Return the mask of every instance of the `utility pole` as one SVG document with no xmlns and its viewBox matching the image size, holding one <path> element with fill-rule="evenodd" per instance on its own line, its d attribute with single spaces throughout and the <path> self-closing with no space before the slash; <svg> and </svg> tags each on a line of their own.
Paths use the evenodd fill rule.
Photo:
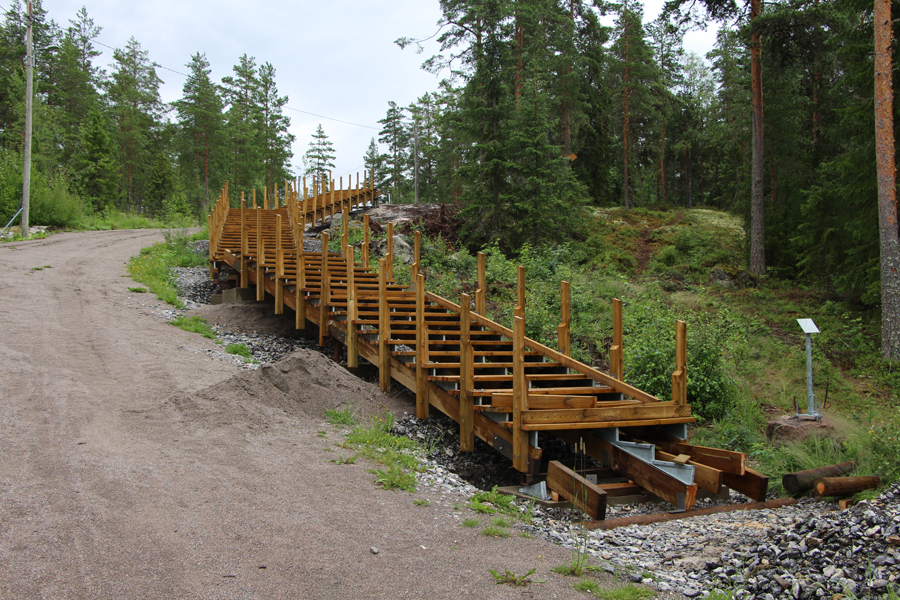
<svg viewBox="0 0 900 600">
<path fill-rule="evenodd" d="M 415 204 L 418 205 L 420 200 L 419 195 L 419 144 L 417 120 L 414 120 L 414 171 L 415 193 Z"/>
<path fill-rule="evenodd" d="M 33 70 L 34 52 L 32 34 L 32 4 L 29 0 L 27 4 L 26 57 L 26 84 L 25 117 L 24 161 L 23 180 L 22 207 L 21 223 L 22 237 L 27 238 L 29 234 L 29 213 L 31 162 L 32 122 Z"/>
</svg>

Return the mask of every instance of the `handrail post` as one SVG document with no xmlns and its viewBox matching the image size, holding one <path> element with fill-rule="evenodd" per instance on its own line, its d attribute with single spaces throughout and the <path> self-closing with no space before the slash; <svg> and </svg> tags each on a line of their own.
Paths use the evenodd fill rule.
<svg viewBox="0 0 900 600">
<path fill-rule="evenodd" d="M 362 265 L 367 271 L 370 267 L 369 260 L 369 215 L 364 213 L 363 220 L 363 231 L 364 239 L 362 247 Z"/>
<path fill-rule="evenodd" d="M 415 231 L 414 236 L 414 261 L 411 267 L 411 282 L 415 285 L 417 281 L 417 277 L 420 268 L 421 246 L 421 236 L 419 231 Z"/>
<path fill-rule="evenodd" d="M 513 465 L 515 469 L 523 473 L 528 471 L 528 455 L 529 437 L 528 432 L 522 430 L 524 413 L 528 410 L 527 384 L 525 379 L 524 358 L 525 320 L 517 315 L 514 319 L 513 336 L 513 427 L 512 432 L 513 444 Z"/>
<path fill-rule="evenodd" d="M 240 280 L 240 288 L 245 290 L 248 286 L 248 269 L 249 263 L 247 259 L 248 251 L 248 244 L 247 225 L 245 217 L 246 205 L 243 192 L 242 191 L 241 202 L 241 256 L 240 263 L 241 267 Z"/>
<path fill-rule="evenodd" d="M 425 291 L 424 276 L 418 275 L 416 282 L 416 348 L 417 352 L 416 359 L 416 418 L 427 418 L 429 414 L 429 392 L 427 378 L 427 371 L 425 366 L 429 359 L 428 347 L 429 337 L 425 321 Z"/>
<path fill-rule="evenodd" d="M 676 324 L 676 360 L 675 371 L 672 375 L 672 400 L 677 405 L 683 405 L 687 403 L 686 394 L 686 322 L 677 319 Z"/>
<path fill-rule="evenodd" d="M 347 360 L 348 368 L 358 367 L 358 337 L 357 326 L 355 322 L 357 319 L 357 305 L 355 281 L 355 250 L 352 246 L 348 246 L 349 254 L 349 260 L 347 264 L 347 315 L 346 319 L 347 331 Z"/>
<path fill-rule="evenodd" d="M 335 212 L 335 180 L 331 177 L 331 173 L 329 170 L 330 190 L 330 195 L 329 216 L 333 219 Z"/>
<path fill-rule="evenodd" d="M 558 328 L 558 344 L 560 353 L 571 357 L 571 325 L 570 302 L 570 284 L 566 281 L 561 281 L 561 322 Z"/>
<path fill-rule="evenodd" d="M 297 257 L 297 265 L 298 273 L 295 290 L 295 329 L 305 329 L 306 325 L 306 307 L 305 292 L 302 290 L 306 287 L 305 266 L 305 259 L 302 246 L 298 248 Z"/>
<path fill-rule="evenodd" d="M 268 210 L 268 201 L 267 186 L 264 186 L 263 191 L 263 208 L 264 210 Z"/>
<path fill-rule="evenodd" d="M 257 208 L 256 212 L 257 222 L 257 246 L 256 269 L 256 281 L 257 301 L 265 301 L 264 269 L 265 259 L 265 244 L 262 232 L 262 210 Z"/>
<path fill-rule="evenodd" d="M 610 373 L 620 381 L 624 379 L 623 335 L 622 308 L 622 301 L 615 297 L 612 302 L 613 330 L 613 344 L 610 349 Z"/>
<path fill-rule="evenodd" d="M 319 321 L 319 345 L 324 347 L 327 327 L 328 308 L 327 303 L 329 291 L 329 278 L 328 259 L 329 251 L 328 247 L 329 243 L 329 236 L 327 232 L 322 232 L 322 239 L 321 273 L 320 284 Z"/>
<path fill-rule="evenodd" d="M 210 241 L 208 250 L 209 260 L 210 277 L 212 280 L 215 276 L 214 259 L 215 246 L 217 245 L 216 240 L 214 223 L 215 223 L 214 217 L 215 207 L 208 217 L 208 236 Z"/>
<path fill-rule="evenodd" d="M 388 271 L 388 278 L 393 280 L 393 223 L 389 222 L 387 229 L 387 237 L 386 256 Z"/>
<path fill-rule="evenodd" d="M 386 276 L 386 260 L 383 258 L 379 260 L 379 384 L 382 391 L 389 391 L 391 378 L 390 373 L 390 353 L 389 349 L 390 335 L 390 319 L 387 299 Z"/>
<path fill-rule="evenodd" d="M 525 271 L 523 266 L 519 265 L 517 268 L 517 305 L 515 308 L 514 314 L 516 317 L 525 318 L 525 305 L 526 301 L 525 294 Z"/>
<path fill-rule="evenodd" d="M 478 314 L 482 316 L 486 316 L 486 255 L 482 252 L 477 252 L 478 262 L 477 273 L 478 281 L 478 285 L 475 297 L 475 309 Z"/>
<path fill-rule="evenodd" d="M 257 204 L 256 193 L 256 189 L 252 189 L 252 206 L 253 210 L 258 208 Z"/>
<path fill-rule="evenodd" d="M 467 294 L 462 294 L 460 304 L 460 392 L 459 396 L 460 434 L 460 452 L 470 452 L 475 450 L 474 433 L 474 417 L 473 398 L 474 384 L 473 380 L 474 368 L 474 359 L 470 337 L 471 322 L 470 317 L 470 307 L 471 297 Z"/>
<path fill-rule="evenodd" d="M 275 295 L 275 315 L 283 314 L 283 287 L 282 278 L 284 274 L 284 255 L 282 241 L 282 215 L 276 215 L 276 258 L 275 281 L 276 292 Z"/>
</svg>

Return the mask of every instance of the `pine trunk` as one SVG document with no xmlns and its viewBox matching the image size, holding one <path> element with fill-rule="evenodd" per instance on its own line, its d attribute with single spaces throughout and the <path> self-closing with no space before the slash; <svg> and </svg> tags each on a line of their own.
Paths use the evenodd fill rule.
<svg viewBox="0 0 900 600">
<path fill-rule="evenodd" d="M 761 62 L 761 41 L 759 31 L 753 31 L 751 38 L 751 73 L 752 95 L 752 157 L 751 180 L 751 231 L 750 272 L 758 276 L 765 276 L 764 203 L 764 157 L 763 134 L 763 104 Z M 761 14 L 761 0 L 751 0 L 751 22 Z"/>
<path fill-rule="evenodd" d="M 895 151 L 893 121 L 892 50 L 891 0 L 875 0 L 874 13 L 875 39 L 875 125 L 881 264 L 882 318 L 882 357 L 890 362 L 900 358 L 900 270 L 900 242 L 898 238 Z"/>
<path fill-rule="evenodd" d="M 629 102 L 629 78 L 628 55 L 628 24 L 627 16 L 625 21 L 624 42 L 624 84 L 623 105 L 624 109 L 623 128 L 623 142 L 624 146 L 623 150 L 624 158 L 623 186 L 624 190 L 624 205 L 626 209 L 630 208 L 629 179 L 629 132 L 630 124 L 628 100 Z"/>
</svg>

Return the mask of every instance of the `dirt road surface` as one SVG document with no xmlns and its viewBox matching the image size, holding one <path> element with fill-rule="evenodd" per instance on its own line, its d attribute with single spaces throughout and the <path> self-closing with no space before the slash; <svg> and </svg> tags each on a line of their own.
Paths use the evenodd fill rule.
<svg viewBox="0 0 900 600">
<path fill-rule="evenodd" d="M 171 326 L 147 307 L 158 302 L 148 294 L 129 293 L 124 261 L 163 237 L 156 230 L 56 234 L 44 240 L 0 245 L 0 400 L 0 599 L 177 598 L 551 598 L 588 597 L 570 587 L 575 580 L 549 572 L 569 559 L 569 552 L 537 539 L 480 537 L 478 528 L 461 528 L 458 521 L 472 512 L 452 510 L 438 492 L 421 488 L 416 494 L 378 489 L 364 460 L 350 466 L 328 462 L 328 450 L 340 437 L 319 414 L 284 409 L 233 392 L 241 369 L 192 350 L 215 347 L 210 341 Z M 509 569 L 519 575 L 536 566 L 540 583 L 521 588 L 495 584 L 487 569 Z M 228 388 L 231 392 L 219 400 L 209 386 Z M 174 401 L 206 389 L 191 402 Z M 429 506 L 414 506 L 413 499 L 430 499 Z"/>
</svg>

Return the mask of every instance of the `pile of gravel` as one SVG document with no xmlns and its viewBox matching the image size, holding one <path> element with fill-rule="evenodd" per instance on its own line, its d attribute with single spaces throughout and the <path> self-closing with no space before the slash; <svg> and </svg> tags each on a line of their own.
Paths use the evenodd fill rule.
<svg viewBox="0 0 900 600">
<path fill-rule="evenodd" d="M 244 344 L 250 351 L 253 358 L 263 365 L 274 362 L 297 349 L 318 349 L 317 343 L 313 340 L 305 338 L 286 338 L 272 334 L 252 333 L 238 333 L 226 330 L 222 327 L 213 326 L 224 345 L 237 344 Z"/>
<path fill-rule="evenodd" d="M 195 308 L 198 306 L 210 304 L 212 296 L 219 292 L 219 285 L 210 279 L 209 268 L 199 267 L 174 267 L 173 273 L 179 297 L 187 309 Z"/>
</svg>

